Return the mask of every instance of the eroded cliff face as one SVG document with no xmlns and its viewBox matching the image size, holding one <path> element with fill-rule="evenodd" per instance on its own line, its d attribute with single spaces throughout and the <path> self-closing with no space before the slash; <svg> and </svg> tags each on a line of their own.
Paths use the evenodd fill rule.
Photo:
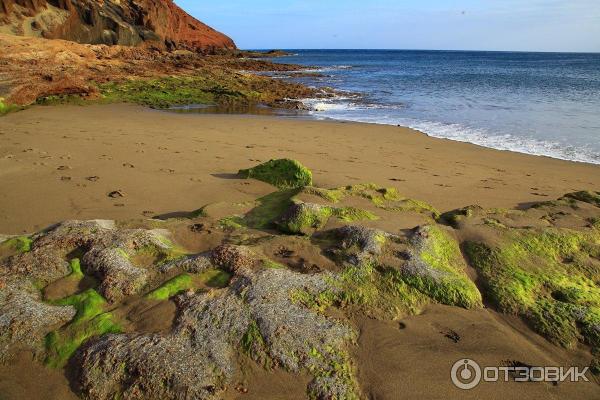
<svg viewBox="0 0 600 400">
<path fill-rule="evenodd" d="M 183 49 L 207 51 L 222 49 L 235 49 L 235 44 L 230 38 L 195 19 L 180 8 L 170 0 L 0 0 L 0 32 L 23 36 L 42 37 L 50 39 L 65 39 L 81 43 L 135 46 L 153 46 L 170 49 Z"/>
</svg>

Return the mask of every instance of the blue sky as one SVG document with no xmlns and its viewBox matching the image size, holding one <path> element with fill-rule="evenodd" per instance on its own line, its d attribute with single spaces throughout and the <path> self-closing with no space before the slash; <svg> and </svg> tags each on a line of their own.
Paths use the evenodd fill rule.
<svg viewBox="0 0 600 400">
<path fill-rule="evenodd" d="M 373 0 L 369 1 L 345 0 L 226 0 L 216 1 L 176 0 L 177 4 L 202 21 L 231 36 L 240 48 L 372 48 L 401 49 L 439 49 L 545 51 L 587 51 L 600 52 L 600 0 Z"/>
</svg>

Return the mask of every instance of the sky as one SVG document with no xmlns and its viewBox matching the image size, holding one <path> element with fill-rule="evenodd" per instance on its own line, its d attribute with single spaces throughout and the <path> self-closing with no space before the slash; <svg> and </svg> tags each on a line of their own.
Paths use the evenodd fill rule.
<svg viewBox="0 0 600 400">
<path fill-rule="evenodd" d="M 345 0 L 223 0 L 217 1 L 175 0 L 176 3 L 198 19 L 233 38 L 240 49 L 398 49 L 479 50 L 600 52 L 600 0 L 373 0 L 369 1 Z"/>
</svg>

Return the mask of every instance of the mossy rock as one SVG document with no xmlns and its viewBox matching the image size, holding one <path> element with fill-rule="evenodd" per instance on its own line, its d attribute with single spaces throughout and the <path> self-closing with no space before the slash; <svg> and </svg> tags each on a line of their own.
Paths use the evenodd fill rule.
<svg viewBox="0 0 600 400">
<path fill-rule="evenodd" d="M 600 192 L 588 191 L 581 191 L 577 192 L 571 193 L 565 195 L 564 198 L 572 199 L 583 202 L 588 203 L 600 207 Z"/>
<path fill-rule="evenodd" d="M 31 247 L 33 243 L 33 241 L 30 237 L 26 236 L 20 236 L 14 237 L 8 239 L 0 244 L 0 247 L 8 249 L 20 253 L 26 253 L 31 251 Z"/>
<path fill-rule="evenodd" d="M 317 230 L 321 229 L 328 222 L 330 218 L 335 217 L 344 222 L 351 222 L 363 220 L 378 220 L 377 216 L 368 211 L 352 207 L 333 207 L 310 203 L 295 203 L 279 218 L 276 224 L 280 231 L 284 233 L 294 234 L 311 235 Z"/>
<path fill-rule="evenodd" d="M 584 231 L 575 231 L 567 229 L 546 228 L 544 229 L 513 229 L 504 231 L 500 243 L 467 242 L 464 247 L 466 253 L 473 267 L 478 270 L 480 278 L 486 289 L 487 298 L 495 304 L 499 311 L 523 317 L 533 329 L 554 343 L 569 348 L 575 346 L 579 340 L 593 345 L 600 345 L 600 288 L 597 283 L 600 277 L 600 262 L 595 257 L 600 241 L 600 235 L 596 230 Z"/>
<path fill-rule="evenodd" d="M 437 222 L 445 223 L 457 229 L 460 223 L 460 222 L 467 218 L 471 218 L 479 211 L 483 210 L 481 206 L 474 205 L 446 212 L 440 215 Z"/>
<path fill-rule="evenodd" d="M 238 174 L 243 178 L 247 179 L 252 178 L 268 183 L 281 189 L 297 188 L 312 185 L 312 172 L 296 160 L 286 159 L 272 160 L 249 169 L 240 170 Z"/>
<path fill-rule="evenodd" d="M 466 263 L 462 256 L 458 242 L 447 232 L 439 226 L 427 225 L 418 229 L 413 235 L 411 242 L 415 250 L 407 267 L 402 272 L 402 279 L 408 284 L 441 304 L 457 306 L 469 309 L 482 306 L 482 297 L 477 287 L 466 274 Z"/>
<path fill-rule="evenodd" d="M 333 208 L 310 203 L 293 204 L 282 216 L 277 222 L 278 227 L 283 233 L 310 235 L 325 225 L 333 213 Z"/>
</svg>

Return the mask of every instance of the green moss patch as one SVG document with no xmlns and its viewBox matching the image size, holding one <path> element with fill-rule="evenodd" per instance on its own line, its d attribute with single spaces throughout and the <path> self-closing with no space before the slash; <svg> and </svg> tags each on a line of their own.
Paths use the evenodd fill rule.
<svg viewBox="0 0 600 400">
<path fill-rule="evenodd" d="M 258 205 L 244 216 L 242 220 L 236 220 L 241 224 L 256 229 L 274 228 L 274 221 L 288 209 L 293 204 L 292 199 L 299 191 L 296 189 L 288 189 L 272 193 L 257 200 Z"/>
<path fill-rule="evenodd" d="M 155 108 L 167 108 L 178 105 L 203 104 L 221 104 L 259 102 L 262 94 L 251 89 L 247 83 L 240 79 L 236 80 L 233 76 L 225 76 L 215 77 L 205 74 L 200 74 L 192 77 L 168 77 L 146 80 L 133 80 L 117 83 L 109 83 L 98 86 L 106 102 L 127 102 L 139 104 Z"/>
<path fill-rule="evenodd" d="M 217 288 L 223 288 L 229 285 L 232 275 L 228 272 L 224 271 L 220 269 L 210 269 L 203 272 L 199 275 L 200 280 L 207 286 Z"/>
<path fill-rule="evenodd" d="M 69 278 L 80 280 L 84 278 L 84 273 L 83 273 L 80 261 L 78 258 L 75 258 L 70 261 L 71 274 L 70 272 Z"/>
<path fill-rule="evenodd" d="M 341 202 L 347 197 L 351 196 L 360 197 L 368 200 L 376 207 L 390 211 L 407 212 L 413 212 L 428 215 L 434 218 L 439 217 L 440 213 L 432 206 L 425 202 L 403 196 L 394 188 L 387 188 L 381 187 L 373 183 L 366 183 L 346 186 L 332 189 L 325 189 L 313 187 L 307 187 L 303 189 L 304 193 L 317 196 L 333 204 Z"/>
<path fill-rule="evenodd" d="M 149 293 L 146 297 L 153 300 L 166 300 L 180 293 L 193 288 L 194 284 L 191 274 L 182 274 L 168 281 L 163 284 L 158 288 Z"/>
<path fill-rule="evenodd" d="M 418 233 L 415 245 L 417 249 L 416 260 L 413 260 L 414 266 L 402 274 L 402 278 L 406 283 L 440 303 L 467 308 L 474 308 L 482 305 L 481 295 L 476 286 L 465 273 L 466 265 L 457 241 L 441 228 L 433 225 L 429 225 L 420 229 Z"/>
<path fill-rule="evenodd" d="M 2 116 L 15 111 L 19 111 L 23 109 L 23 107 L 18 105 L 12 104 L 6 102 L 5 99 L 0 97 L 0 116 Z"/>
<path fill-rule="evenodd" d="M 287 159 L 279 159 L 277 160 L 272 160 L 249 169 L 240 170 L 239 175 L 243 178 L 247 179 L 252 178 L 268 183 L 281 189 L 295 188 L 312 185 L 312 172 L 295 160 Z"/>
<path fill-rule="evenodd" d="M 330 278 L 330 283 L 333 289 L 315 294 L 305 290 L 293 291 L 290 296 L 293 302 L 322 313 L 330 307 L 348 308 L 355 309 L 371 317 L 387 319 L 399 319 L 409 315 L 418 314 L 426 304 L 430 303 L 430 299 L 419 291 L 406 284 L 399 273 L 395 269 L 370 263 L 365 263 L 361 265 L 347 265 L 342 272 Z"/>
<path fill-rule="evenodd" d="M 31 247 L 33 240 L 26 236 L 20 236 L 18 237 L 11 238 L 7 240 L 0 244 L 1 247 L 20 253 L 26 253 L 31 251 Z"/>
<path fill-rule="evenodd" d="M 73 306 L 77 311 L 76 315 L 71 323 L 60 329 L 49 333 L 46 338 L 46 345 L 47 353 L 46 364 L 53 368 L 59 368 L 65 365 L 70 358 L 81 345 L 91 338 L 96 336 L 100 336 L 107 333 L 117 333 L 121 331 L 120 326 L 116 323 L 112 314 L 104 312 L 107 304 L 106 300 L 94 290 L 90 289 L 80 294 L 68 297 L 64 299 L 52 302 L 52 304 L 63 306 Z"/>
<path fill-rule="evenodd" d="M 465 246 L 465 250 L 472 264 L 478 271 L 485 284 L 487 295 L 500 311 L 522 316 L 529 322 L 533 329 L 555 343 L 565 347 L 572 347 L 579 339 L 594 346 L 600 346 L 600 336 L 597 332 L 600 328 L 600 288 L 596 285 L 600 280 L 600 263 L 594 256 L 600 243 L 600 235 L 594 230 L 583 232 L 564 229 L 547 228 L 542 230 L 527 229 L 506 231 L 503 238 L 503 244 L 494 246 L 484 243 L 469 242 Z"/>
</svg>

